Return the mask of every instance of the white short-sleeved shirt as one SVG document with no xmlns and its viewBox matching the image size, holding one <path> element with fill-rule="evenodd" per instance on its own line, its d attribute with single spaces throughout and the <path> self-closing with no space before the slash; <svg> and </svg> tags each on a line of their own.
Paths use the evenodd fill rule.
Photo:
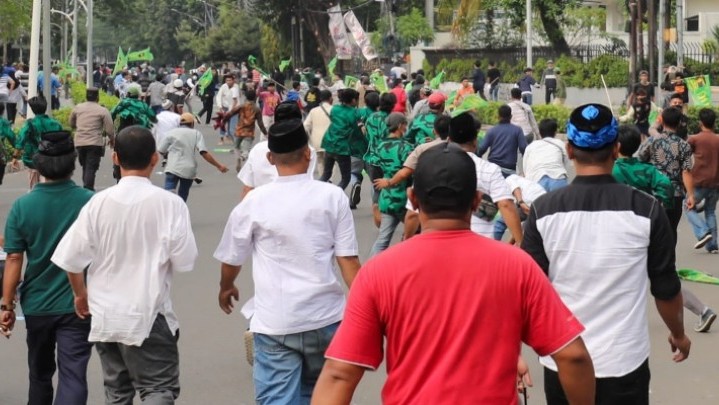
<svg viewBox="0 0 719 405">
<path fill-rule="evenodd" d="M 477 174 L 477 190 L 485 194 L 489 195 L 494 203 L 508 199 L 513 200 L 511 189 L 502 175 L 500 167 L 493 163 L 484 160 L 478 157 L 473 152 L 467 152 L 475 163 Z M 472 214 L 471 223 L 471 230 L 481 235 L 492 238 L 493 236 L 493 221 L 488 221 L 481 219 Z"/>
<path fill-rule="evenodd" d="M 118 184 L 94 195 L 81 211 L 78 217 L 58 245 L 51 259 L 53 263 L 68 272 L 81 273 L 87 268 L 87 284 L 91 326 L 89 342 L 115 342 L 139 347 L 147 337 L 158 314 L 163 314 L 173 335 L 180 326 L 172 308 L 170 293 L 173 272 L 184 272 L 192 270 L 198 253 L 187 207 L 181 198 L 154 185 L 145 177 L 128 176 L 122 178 Z"/>
<path fill-rule="evenodd" d="M 180 115 L 176 113 L 171 111 L 164 110 L 156 116 L 158 122 L 153 125 L 152 132 L 155 138 L 157 146 L 161 144 L 166 135 L 169 131 L 180 127 Z"/>
<path fill-rule="evenodd" d="M 522 200 L 530 206 L 534 200 L 547 192 L 541 185 L 526 178 L 516 175 L 510 175 L 505 179 L 512 192 L 518 188 L 522 191 Z"/>
<path fill-rule="evenodd" d="M 540 140 L 536 140 L 528 145 L 523 156 L 523 174 L 531 181 L 538 182 L 544 176 L 554 179 L 567 178 L 567 166 L 569 161 L 566 149 L 565 143 L 561 140 L 555 138 L 547 137 Z"/>
<path fill-rule="evenodd" d="M 207 152 L 202 133 L 196 129 L 185 127 L 181 127 L 169 131 L 158 148 L 159 153 L 168 153 L 167 163 L 165 171 L 184 179 L 194 179 L 197 174 L 197 162 L 195 156 L 195 152 Z"/>
<path fill-rule="evenodd" d="M 309 174 L 291 176 L 280 176 L 276 180 L 253 191 L 232 211 L 214 256 L 219 261 L 232 265 L 242 265 L 251 257 L 255 289 L 254 312 L 250 322 L 250 331 L 272 335 L 282 335 L 313 330 L 341 321 L 346 300 L 334 264 L 334 257 L 357 256 L 358 252 L 354 223 L 347 195 L 333 184 L 312 180 Z"/>
<path fill-rule="evenodd" d="M 261 141 L 252 148 L 245 163 L 236 177 L 246 186 L 254 188 L 267 184 L 275 180 L 278 176 L 276 167 L 271 164 L 267 158 L 267 153 L 269 152 L 268 141 Z M 313 175 L 317 162 L 317 158 L 315 150 L 310 145 L 311 155 L 310 166 L 307 173 Z"/>
</svg>

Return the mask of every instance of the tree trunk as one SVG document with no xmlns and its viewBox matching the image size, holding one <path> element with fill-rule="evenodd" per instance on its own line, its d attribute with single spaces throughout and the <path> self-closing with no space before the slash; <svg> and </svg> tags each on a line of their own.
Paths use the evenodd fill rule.
<svg viewBox="0 0 719 405">
<path fill-rule="evenodd" d="M 559 54 L 570 54 L 570 49 L 560 25 L 555 16 L 550 14 L 547 7 L 545 7 L 543 2 L 539 2 L 536 6 L 539 12 L 540 19 L 544 28 L 547 37 L 555 51 Z"/>
<path fill-rule="evenodd" d="M 642 70 L 644 67 L 644 43 L 643 28 L 644 14 L 645 10 L 643 6 L 643 1 L 639 0 L 637 3 L 637 30 L 638 64 L 638 70 Z"/>
<path fill-rule="evenodd" d="M 306 12 L 301 15 L 301 18 L 315 38 L 318 45 L 318 50 L 324 60 L 325 66 L 336 54 L 335 47 L 331 37 L 328 33 L 328 18 L 326 14 L 314 13 Z"/>
<path fill-rule="evenodd" d="M 657 12 L 657 2 L 654 0 L 650 0 L 648 4 L 648 51 L 649 65 L 650 81 L 654 83 L 658 82 L 660 79 L 656 77 L 657 71 L 656 67 L 657 33 L 657 22 L 656 18 Z"/>
<path fill-rule="evenodd" d="M 8 57 L 7 56 L 8 49 L 7 45 L 7 41 L 4 41 L 3 39 L 2 43 L 3 55 L 2 62 L 3 66 L 7 66 Z"/>
</svg>

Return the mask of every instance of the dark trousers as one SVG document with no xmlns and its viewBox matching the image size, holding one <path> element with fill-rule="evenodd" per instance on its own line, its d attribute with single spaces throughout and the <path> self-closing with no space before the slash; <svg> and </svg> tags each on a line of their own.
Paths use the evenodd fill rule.
<svg viewBox="0 0 719 405">
<path fill-rule="evenodd" d="M 679 223 L 682 215 L 683 197 L 673 197 L 673 208 L 666 208 L 665 211 L 669 219 L 671 225 L 674 238 L 674 243 L 676 248 L 677 238 L 677 231 Z"/>
<path fill-rule="evenodd" d="M 214 97 L 202 97 L 203 107 L 197 115 L 199 117 L 200 117 L 205 113 L 207 114 L 205 118 L 205 124 L 209 125 L 211 121 L 213 110 L 214 101 Z"/>
<path fill-rule="evenodd" d="M 60 107 L 60 103 L 59 96 L 55 95 L 51 95 L 51 110 L 58 110 Z"/>
<path fill-rule="evenodd" d="M 596 378 L 596 405 L 649 405 L 649 391 L 650 373 L 648 359 L 635 370 L 626 375 L 621 377 L 601 378 Z M 569 405 L 559 380 L 558 373 L 544 367 L 544 376 L 545 394 L 548 405 Z"/>
<path fill-rule="evenodd" d="M 102 146 L 90 145 L 92 146 L 78 146 L 77 149 L 79 163 L 83 170 L 83 184 L 84 188 L 94 191 L 96 173 L 99 168 L 101 159 L 105 148 Z"/>
<path fill-rule="evenodd" d="M 183 201 L 187 201 L 188 195 L 194 179 L 188 179 L 182 178 L 170 172 L 165 172 L 166 177 L 165 180 L 164 189 L 170 191 L 175 191 L 177 188 L 177 195 L 181 197 Z"/>
<path fill-rule="evenodd" d="M 17 103 L 7 103 L 6 106 L 7 118 L 11 125 L 14 125 L 14 123 L 17 113 Z"/>
<path fill-rule="evenodd" d="M 552 96 L 555 96 L 556 90 L 556 88 L 548 87 L 546 88 L 545 97 L 545 102 L 546 104 L 550 104 L 550 103 Z"/>
<path fill-rule="evenodd" d="M 368 165 L 368 173 L 373 186 L 373 190 L 372 199 L 373 204 L 377 204 L 380 192 L 381 191 L 374 186 L 374 182 L 376 179 L 380 179 L 384 177 L 383 170 L 378 166 L 372 165 Z"/>
<path fill-rule="evenodd" d="M 335 162 L 336 162 L 339 167 L 341 175 L 341 179 L 338 186 L 344 190 L 350 182 L 351 178 L 351 156 L 333 154 L 326 152 L 324 162 L 324 169 L 320 181 L 326 182 L 330 180 Z"/>
<path fill-rule="evenodd" d="M 177 343 L 178 336 L 173 335 L 163 315 L 158 314 L 154 322 L 149 337 L 139 346 L 130 346 L 119 343 L 97 343 L 96 348 L 101 360 L 104 381 L 106 404 L 121 405 L 132 405 L 136 389 L 139 394 L 142 402 L 154 405 L 171 405 L 180 394 L 179 373 L 179 357 Z"/>
<path fill-rule="evenodd" d="M 92 345 L 88 341 L 90 322 L 89 318 L 82 320 L 74 314 L 69 314 L 50 316 L 36 316 L 26 315 L 29 377 L 29 394 L 28 405 L 53 405 L 53 387 L 52 380 L 57 368 L 58 378 L 57 393 L 54 404 L 83 405 L 87 403 L 88 393 L 86 374 L 88 362 L 90 358 Z M 55 353 L 57 347 L 57 364 Z"/>
</svg>

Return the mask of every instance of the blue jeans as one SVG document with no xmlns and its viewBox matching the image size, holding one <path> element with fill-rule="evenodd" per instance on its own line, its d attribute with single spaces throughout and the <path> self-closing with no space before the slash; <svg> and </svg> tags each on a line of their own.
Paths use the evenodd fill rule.
<svg viewBox="0 0 719 405">
<path fill-rule="evenodd" d="M 396 229 L 399 224 L 404 218 L 404 214 L 395 214 L 381 213 L 381 221 L 378 236 L 374 244 L 370 253 L 370 258 L 387 249 L 390 243 Z"/>
<path fill-rule="evenodd" d="M 254 333 L 254 361 L 253 376 L 255 387 L 255 399 L 257 404 L 309 404 L 313 390 L 325 361 L 324 354 L 336 331 L 339 326 L 339 322 L 315 330 L 285 335 L 269 335 Z"/>
<path fill-rule="evenodd" d="M 501 241 L 507 228 L 506 222 L 504 220 L 502 215 L 500 215 L 495 219 L 494 224 L 493 236 L 495 240 Z"/>
<path fill-rule="evenodd" d="M 534 96 L 530 93 L 526 93 L 528 94 L 522 94 L 522 96 L 521 97 L 523 102 L 529 105 L 532 105 L 533 97 Z"/>
<path fill-rule="evenodd" d="M 363 160 L 352 156 L 351 159 L 351 178 L 349 186 L 351 190 L 354 183 L 359 183 L 361 186 L 363 179 L 363 172 L 365 164 Z"/>
<path fill-rule="evenodd" d="M 498 97 L 499 85 L 495 85 L 495 86 L 490 87 L 490 99 L 493 101 L 498 101 Z"/>
<path fill-rule="evenodd" d="M 548 192 L 562 188 L 567 186 L 568 182 L 567 178 L 554 179 L 549 177 L 545 175 L 537 183 L 544 188 Z"/>
<path fill-rule="evenodd" d="M 717 236 L 716 207 L 719 196 L 719 190 L 710 188 L 699 187 L 695 187 L 695 200 L 697 203 L 703 199 L 705 200 L 704 219 L 700 213 L 693 210 L 687 210 L 686 213 L 687 218 L 691 225 L 696 238 L 699 239 L 709 232 L 713 238 L 705 245 L 705 249 L 709 251 L 718 249 Z"/>
<path fill-rule="evenodd" d="M 179 189 L 177 189 L 177 195 L 181 197 L 186 202 L 188 197 L 190 188 L 192 185 L 193 179 L 188 179 L 182 178 L 172 173 L 166 172 L 166 175 L 164 187 L 165 190 L 173 191 L 177 188 L 179 182 Z"/>
</svg>

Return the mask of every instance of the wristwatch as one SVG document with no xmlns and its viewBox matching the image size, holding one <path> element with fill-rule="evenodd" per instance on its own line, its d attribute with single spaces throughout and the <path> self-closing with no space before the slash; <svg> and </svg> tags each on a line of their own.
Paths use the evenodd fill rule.
<svg viewBox="0 0 719 405">
<path fill-rule="evenodd" d="M 0 310 L 3 311 L 14 311 L 15 307 L 16 309 L 16 305 L 15 303 L 11 303 L 10 305 L 1 304 L 0 306 Z"/>
</svg>

